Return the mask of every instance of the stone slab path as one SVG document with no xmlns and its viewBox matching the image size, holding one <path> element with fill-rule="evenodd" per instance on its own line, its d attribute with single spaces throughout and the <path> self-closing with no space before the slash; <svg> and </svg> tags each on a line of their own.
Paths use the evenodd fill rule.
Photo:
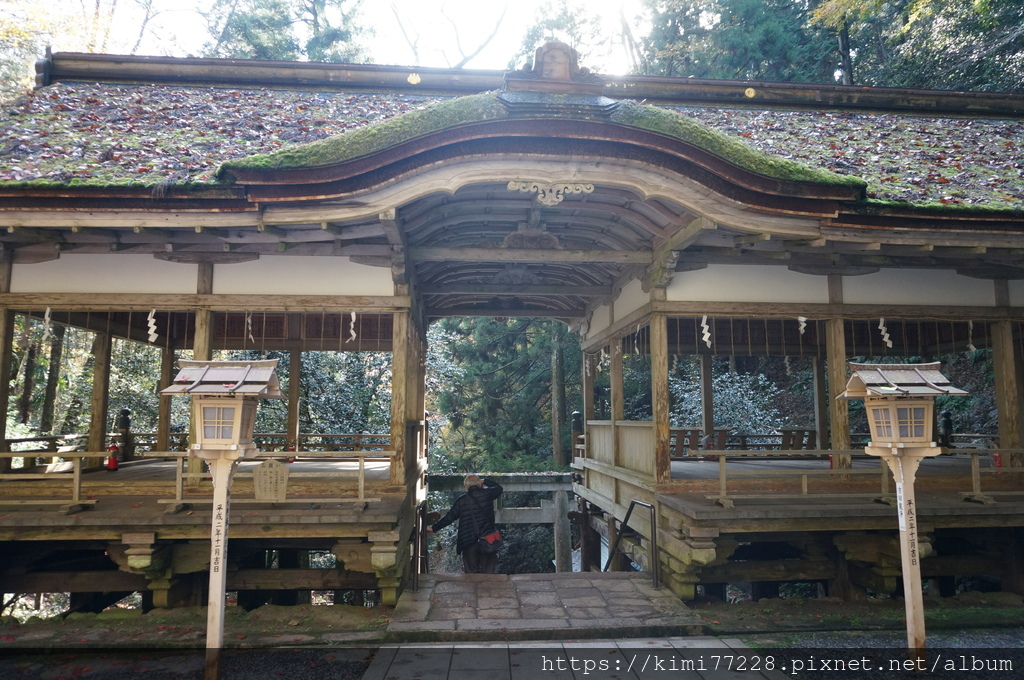
<svg viewBox="0 0 1024 680">
<path fill-rule="evenodd" d="M 654 589 L 648 574 L 618 572 L 503 575 L 446 575 L 432 574 L 421 576 L 418 592 L 407 590 L 402 595 L 394 611 L 387 630 L 387 640 L 396 642 L 429 641 L 548 640 L 575 638 L 603 638 L 701 635 L 704 631 L 699 618 L 665 587 Z"/>
</svg>

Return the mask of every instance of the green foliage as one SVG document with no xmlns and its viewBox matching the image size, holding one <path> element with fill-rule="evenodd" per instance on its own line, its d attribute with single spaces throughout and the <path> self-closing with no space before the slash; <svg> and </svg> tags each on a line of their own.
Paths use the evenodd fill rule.
<svg viewBox="0 0 1024 680">
<path fill-rule="evenodd" d="M 734 432 L 755 433 L 772 433 L 784 424 L 784 418 L 776 406 L 782 395 L 780 387 L 767 377 L 760 367 L 752 372 L 731 371 L 726 361 L 717 360 L 713 363 L 712 374 L 714 397 L 714 420 L 716 427 L 725 427 Z M 671 397 L 670 422 L 674 427 L 700 427 L 702 414 L 699 362 L 693 357 L 686 357 L 669 374 L 669 389 Z"/>
<path fill-rule="evenodd" d="M 358 22 L 359 0 L 352 2 L 345 0 L 218 0 L 205 14 L 212 40 L 205 48 L 203 56 L 248 59 L 275 60 L 305 60 L 321 62 L 360 62 L 367 58 L 357 40 L 365 32 Z"/>
<path fill-rule="evenodd" d="M 809 24 L 807 4 L 780 0 L 645 0 L 652 14 L 651 31 L 644 41 L 645 56 L 641 72 L 651 75 L 660 75 L 795 82 L 833 82 L 836 61 L 834 44 L 827 32 Z"/>
<path fill-rule="evenodd" d="M 518 472 L 552 469 L 552 442 L 550 409 L 552 340 L 557 322 L 539 319 L 468 319 L 444 319 L 432 326 L 428 335 L 428 389 L 432 428 L 431 469 L 438 472 Z M 569 411 L 580 408 L 578 371 L 581 361 L 577 344 L 566 342 L 563 346 Z"/>
</svg>

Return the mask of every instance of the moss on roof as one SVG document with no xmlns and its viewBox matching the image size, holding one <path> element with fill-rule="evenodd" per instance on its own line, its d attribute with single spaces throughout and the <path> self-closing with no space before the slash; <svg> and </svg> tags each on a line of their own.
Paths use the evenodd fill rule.
<svg viewBox="0 0 1024 680">
<path fill-rule="evenodd" d="M 217 173 L 222 178 L 233 169 L 270 170 L 324 166 L 342 162 L 382 150 L 424 135 L 461 125 L 506 117 L 507 112 L 492 92 L 478 95 L 471 95 L 437 103 L 417 111 L 413 111 L 386 121 L 314 142 L 269 153 L 225 162 Z"/>
<path fill-rule="evenodd" d="M 738 166 L 768 177 L 785 180 L 801 181 L 864 188 L 868 183 L 859 177 L 846 176 L 770 155 L 723 133 L 694 118 L 656 107 L 629 102 L 624 102 L 611 117 L 617 123 L 664 134 L 694 145 L 729 161 Z"/>
<path fill-rule="evenodd" d="M 421 110 L 410 112 L 381 123 L 308 144 L 274 152 L 225 162 L 217 173 L 222 179 L 236 169 L 266 171 L 324 166 L 346 161 L 379 151 L 427 134 L 462 125 L 490 120 L 509 119 L 510 114 L 494 93 L 484 93 L 436 103 Z M 743 168 L 775 179 L 810 182 L 864 188 L 868 183 L 859 178 L 842 175 L 771 156 L 724 134 L 692 118 L 652 106 L 626 101 L 616 108 L 610 119 L 615 123 L 662 134 L 696 146 Z M 572 115 L 572 107 L 566 106 L 567 112 Z"/>
<path fill-rule="evenodd" d="M 303 162 L 324 162 L 320 156 L 339 144 L 359 153 L 349 134 L 362 128 L 362 149 L 381 148 L 419 128 L 472 120 L 471 116 L 506 115 L 489 93 L 459 100 L 414 95 L 231 89 L 202 87 L 73 83 L 45 87 L 19 100 L 0 105 L 0 186 L 118 186 L 151 186 L 171 182 L 179 185 L 218 186 L 215 170 L 223 162 L 294 148 Z M 741 165 L 771 177 L 836 182 L 831 174 L 813 179 L 816 169 L 867 181 L 868 198 L 918 206 L 1007 210 L 1024 210 L 1024 120 L 957 119 L 890 114 L 808 111 L 773 111 L 695 107 L 658 108 L 625 102 L 612 120 L 686 140 Z M 309 149 L 301 145 L 334 137 L 339 140 Z M 443 102 L 436 110 L 426 110 L 434 102 Z M 392 128 L 385 123 L 396 118 L 401 121 Z"/>
</svg>

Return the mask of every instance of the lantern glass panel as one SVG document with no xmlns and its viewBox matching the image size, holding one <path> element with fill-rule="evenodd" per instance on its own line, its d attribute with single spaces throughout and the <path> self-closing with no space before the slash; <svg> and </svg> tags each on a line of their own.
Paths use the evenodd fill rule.
<svg viewBox="0 0 1024 680">
<path fill-rule="evenodd" d="M 900 439 L 924 439 L 926 423 L 925 425 L 926 410 L 924 406 L 914 406 L 910 407 L 901 407 L 897 408 L 897 418 L 899 425 Z"/>
<path fill-rule="evenodd" d="M 235 407 L 203 406 L 203 415 L 204 439 L 216 439 L 231 440 L 233 437 L 233 432 L 235 413 Z"/>
<path fill-rule="evenodd" d="M 882 405 L 871 408 L 872 426 L 873 431 L 872 434 L 874 439 L 881 441 L 891 441 L 893 438 L 893 431 L 891 417 L 891 412 L 887 405 Z"/>
</svg>

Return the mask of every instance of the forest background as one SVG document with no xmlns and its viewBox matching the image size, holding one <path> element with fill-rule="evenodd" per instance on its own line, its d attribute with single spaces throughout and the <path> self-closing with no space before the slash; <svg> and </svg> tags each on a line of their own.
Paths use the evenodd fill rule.
<svg viewBox="0 0 1024 680">
<path fill-rule="evenodd" d="M 192 6 L 180 0 L 65 0 L 44 5 L 26 0 L 0 0 L 0 98 L 14 98 L 31 85 L 32 63 L 51 44 L 64 51 L 164 54 L 186 56 L 368 63 L 378 59 L 418 66 L 511 68 L 520 66 L 543 40 L 560 39 L 580 51 L 580 61 L 595 72 L 944 89 L 1024 92 L 1024 5 L 1018 0 L 645 0 L 602 4 L 554 0 L 540 5 L 489 3 L 486 11 L 464 13 L 457 0 L 379 3 L 371 10 L 358 0 L 213 0 Z M 431 430 L 431 471 L 441 473 L 555 470 L 569 450 L 569 413 L 583 408 L 579 390 L 582 361 L 578 338 L 558 322 L 541 319 L 445 319 L 429 329 L 428 402 Z M 82 433 L 89 423 L 93 334 L 19 316 L 8 426 L 9 437 Z M 386 353 L 303 352 L 300 430 L 305 433 L 388 431 L 390 358 Z M 732 357 L 714 360 L 715 425 L 745 432 L 813 425 L 809 359 Z M 116 341 L 109 413 L 130 409 L 135 431 L 155 430 L 159 356 L 156 348 Z M 990 353 L 983 349 L 944 358 L 946 372 L 973 396 L 950 403 L 958 432 L 994 433 L 996 426 Z M 688 357 L 675 357 L 670 367 L 673 425 L 700 426 L 699 367 Z M 627 419 L 650 419 L 649 358 L 626 353 Z M 506 571 L 550 571 L 550 530 L 533 528 L 512 539 L 538 548 L 516 552 L 535 558 L 502 567 Z M 281 402 L 262 407 L 257 428 L 261 432 L 285 432 L 286 413 Z M 486 61 L 497 41 L 511 34 L 518 47 L 503 52 L 504 65 Z M 608 408 L 607 374 L 598 376 L 598 408 Z M 187 430 L 185 404 L 175 404 L 173 430 Z M 259 353 L 284 359 L 279 372 L 290 390 L 285 354 Z M 535 6 L 535 14 L 522 25 L 524 6 Z"/>
</svg>

